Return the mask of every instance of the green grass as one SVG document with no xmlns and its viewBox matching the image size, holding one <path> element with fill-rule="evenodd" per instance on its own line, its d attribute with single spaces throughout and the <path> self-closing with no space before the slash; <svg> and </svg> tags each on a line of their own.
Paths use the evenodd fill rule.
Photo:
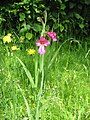
<svg viewBox="0 0 90 120">
<path fill-rule="evenodd" d="M 74 44 L 71 45 L 70 43 L 66 42 L 61 48 L 59 52 L 53 62 L 51 66 L 48 68 L 49 63 L 58 47 L 56 44 L 47 48 L 47 52 L 45 56 L 45 77 L 44 84 L 43 93 L 40 104 L 40 120 L 90 120 L 90 57 L 89 48 L 88 46 L 86 50 L 86 45 Z M 34 77 L 34 68 L 35 56 L 30 56 L 24 51 L 18 51 L 8 54 L 4 45 L 0 44 L 0 93 L 1 91 L 0 98 L 0 120 L 28 120 L 28 114 L 29 110 L 27 109 L 27 105 L 28 106 L 33 115 L 34 118 L 35 116 L 35 110 L 36 106 L 35 99 L 34 91 L 31 87 L 30 83 L 22 67 L 16 58 L 16 56 L 20 58 L 25 64 L 30 71 L 33 77 Z M 18 86 L 19 84 L 20 88 Z"/>
</svg>

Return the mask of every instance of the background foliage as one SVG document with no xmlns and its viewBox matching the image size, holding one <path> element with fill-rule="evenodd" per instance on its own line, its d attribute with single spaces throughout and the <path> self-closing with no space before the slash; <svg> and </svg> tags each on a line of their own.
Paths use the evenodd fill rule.
<svg viewBox="0 0 90 120">
<path fill-rule="evenodd" d="M 16 38 L 15 41 L 16 43 L 18 40 L 23 41 L 25 38 L 25 42 L 27 42 L 31 39 L 34 39 L 36 35 L 38 36 L 42 29 L 42 25 L 40 22 L 40 16 L 43 20 L 43 15 L 45 10 L 47 11 L 48 15 L 47 25 L 46 30 L 53 29 L 58 32 L 58 36 L 61 38 L 63 38 L 63 36 L 68 36 L 66 35 L 80 37 L 84 37 L 89 35 L 89 31 L 90 15 L 89 16 L 90 10 L 89 12 L 90 5 L 90 1 L 88 0 L 48 0 L 3 0 L 5 1 L 0 1 L 0 24 L 1 28 L 0 33 L 1 35 L 5 34 L 9 32 L 13 32 Z M 63 33 L 63 35 L 59 34 L 62 33 Z"/>
</svg>

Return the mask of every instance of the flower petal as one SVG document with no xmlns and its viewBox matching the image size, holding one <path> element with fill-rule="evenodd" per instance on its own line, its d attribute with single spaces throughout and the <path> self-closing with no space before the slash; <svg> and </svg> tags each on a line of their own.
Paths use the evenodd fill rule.
<svg viewBox="0 0 90 120">
<path fill-rule="evenodd" d="M 50 43 L 51 42 L 47 41 L 48 42 L 43 45 L 46 46 L 50 45 Z"/>
<path fill-rule="evenodd" d="M 57 41 L 56 37 L 55 39 L 54 37 L 53 41 Z"/>
<path fill-rule="evenodd" d="M 40 54 L 45 54 L 46 50 L 45 50 L 44 46 L 40 46 L 38 52 Z"/>
<path fill-rule="evenodd" d="M 36 44 L 36 46 L 41 46 L 40 42 L 37 41 Z"/>
<path fill-rule="evenodd" d="M 47 32 L 47 34 L 53 41 L 57 41 L 56 34 L 55 32 Z"/>
<path fill-rule="evenodd" d="M 43 46 L 41 45 L 45 46 L 48 46 L 50 43 L 48 40 L 43 37 L 40 37 L 40 39 L 36 41 L 36 45 L 39 46 Z"/>
</svg>

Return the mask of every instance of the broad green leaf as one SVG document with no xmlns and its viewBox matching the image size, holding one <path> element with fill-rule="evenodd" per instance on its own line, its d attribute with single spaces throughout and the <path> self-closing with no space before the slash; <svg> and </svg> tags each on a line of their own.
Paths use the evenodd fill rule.
<svg viewBox="0 0 90 120">
<path fill-rule="evenodd" d="M 34 9 L 36 13 L 40 13 L 41 11 L 36 8 Z"/>
<path fill-rule="evenodd" d="M 84 24 L 82 23 L 83 24 L 79 24 L 79 26 L 82 30 L 84 28 Z"/>
<path fill-rule="evenodd" d="M 33 30 L 37 32 L 41 32 L 42 30 L 42 26 L 38 24 L 35 23 L 32 28 L 33 28 Z"/>
<path fill-rule="evenodd" d="M 25 27 L 21 29 L 20 32 L 21 33 L 23 33 L 27 31 L 27 28 Z"/>
<path fill-rule="evenodd" d="M 64 27 L 61 23 L 60 25 L 60 31 L 62 32 L 64 29 Z"/>
<path fill-rule="evenodd" d="M 26 27 L 29 31 L 30 29 L 30 25 L 28 24 L 27 23 Z"/>
<path fill-rule="evenodd" d="M 29 41 L 32 37 L 32 33 L 26 33 L 26 37 Z"/>
<path fill-rule="evenodd" d="M 60 25 L 56 22 L 53 26 L 54 29 L 57 29 L 59 26 Z"/>
<path fill-rule="evenodd" d="M 19 13 L 20 18 L 18 19 L 21 21 L 23 21 L 25 18 L 25 14 L 23 13 Z"/>
<path fill-rule="evenodd" d="M 81 17 L 83 16 L 78 15 L 80 14 L 75 13 L 75 17 L 78 19 L 85 20 Z"/>
<path fill-rule="evenodd" d="M 61 10 L 64 10 L 66 8 L 65 4 L 61 4 Z"/>
</svg>

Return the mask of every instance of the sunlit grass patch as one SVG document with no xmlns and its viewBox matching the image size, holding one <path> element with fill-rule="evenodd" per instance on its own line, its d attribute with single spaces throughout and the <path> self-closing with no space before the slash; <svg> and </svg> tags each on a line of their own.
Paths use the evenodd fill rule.
<svg viewBox="0 0 90 120">
<path fill-rule="evenodd" d="M 86 59 L 85 56 L 87 52 L 85 52 L 81 47 L 80 51 L 78 50 L 70 50 L 70 47 L 67 45 L 66 47 L 64 46 L 61 48 L 56 57 L 52 63 L 52 65 L 47 69 L 49 63 L 53 54 L 57 48 L 54 46 L 47 49 L 47 52 L 45 58 L 45 69 L 46 71 L 45 76 L 45 80 L 43 92 L 40 103 L 40 114 L 39 118 L 42 120 L 89 120 L 90 116 L 90 80 L 89 82 L 90 76 L 90 62 L 89 57 L 88 55 Z M 33 69 L 34 69 L 35 59 L 35 55 L 33 56 L 28 55 L 26 51 L 16 51 L 8 56 L 6 50 L 3 50 L 6 48 L 1 46 L 0 51 L 1 51 L 0 66 L 0 76 L 1 82 L 0 80 L 1 101 L 1 105 L 0 103 L 1 111 L 0 109 L 1 114 L 0 119 L 3 120 L 5 119 L 10 120 L 8 119 L 19 120 L 28 119 L 27 108 L 26 103 L 29 103 L 27 104 L 31 109 L 31 111 L 33 116 L 35 115 L 35 111 L 34 111 L 36 107 L 35 103 L 34 90 L 31 89 L 30 81 L 28 79 L 21 65 L 15 57 L 19 57 L 25 64 L 32 74 L 32 76 L 34 76 Z M 19 85 L 20 87 L 17 86 Z"/>
</svg>

